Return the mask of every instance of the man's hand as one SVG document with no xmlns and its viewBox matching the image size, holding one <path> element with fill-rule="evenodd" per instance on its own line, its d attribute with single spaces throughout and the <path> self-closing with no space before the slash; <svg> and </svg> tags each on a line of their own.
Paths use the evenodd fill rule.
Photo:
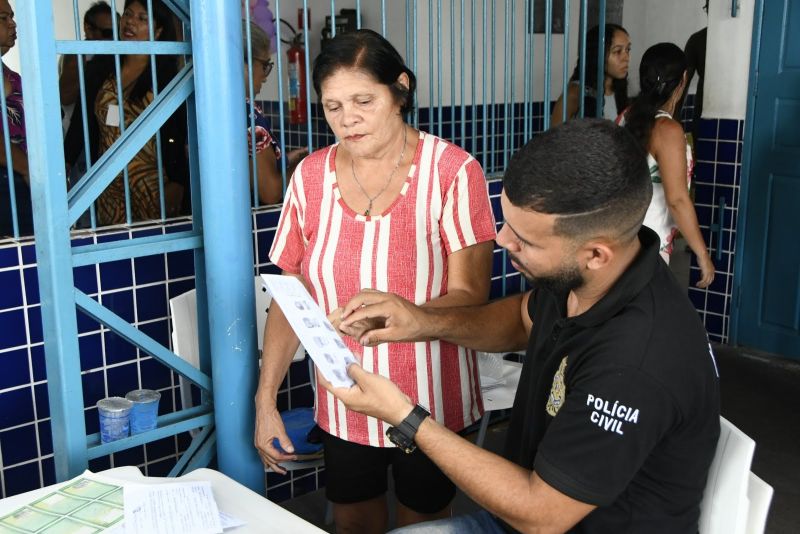
<svg viewBox="0 0 800 534">
<path fill-rule="evenodd" d="M 265 467 L 270 468 L 277 473 L 285 474 L 286 470 L 280 466 L 280 462 L 296 460 L 297 457 L 293 454 L 294 448 L 287 434 L 279 412 L 275 406 L 265 406 L 256 399 L 256 413 L 254 443 Z M 281 449 L 275 447 L 273 441 L 277 438 Z"/>
<path fill-rule="evenodd" d="M 373 330 L 380 329 L 385 327 L 385 321 L 379 317 L 356 321 L 348 326 L 346 330 L 341 329 L 342 318 L 344 310 L 343 308 L 337 308 L 330 313 L 327 317 L 329 321 L 338 333 L 346 335 L 358 340 L 365 334 Z"/>
<path fill-rule="evenodd" d="M 396 295 L 371 289 L 364 289 L 347 303 L 342 313 L 339 328 L 342 332 L 356 338 L 360 344 L 367 346 L 374 346 L 384 342 L 397 341 L 418 341 L 428 338 L 424 334 L 423 328 L 425 311 L 420 307 Z"/>
<path fill-rule="evenodd" d="M 319 374 L 318 383 L 329 391 L 350 409 L 382 420 L 393 426 L 399 425 L 412 410 L 414 406 L 409 397 L 402 392 L 396 385 L 386 378 L 380 375 L 367 372 L 360 366 L 352 363 L 348 368 L 348 375 L 357 383 L 349 388 L 335 388 Z"/>
</svg>

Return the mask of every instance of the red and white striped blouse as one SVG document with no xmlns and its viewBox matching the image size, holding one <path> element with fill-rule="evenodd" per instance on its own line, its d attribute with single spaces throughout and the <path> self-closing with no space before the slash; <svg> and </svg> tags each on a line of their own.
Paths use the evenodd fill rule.
<svg viewBox="0 0 800 534">
<path fill-rule="evenodd" d="M 464 150 L 435 136 L 421 132 L 411 169 L 399 196 L 382 215 L 366 216 L 356 213 L 345 204 L 338 189 L 335 165 L 337 144 L 315 152 L 301 162 L 291 180 L 270 254 L 270 260 L 285 271 L 302 275 L 309 283 L 312 294 L 326 313 L 344 305 L 363 288 L 372 288 L 396 294 L 419 305 L 447 292 L 447 256 L 460 249 L 494 239 L 496 232 L 485 177 L 479 163 Z M 456 432 L 476 421 L 482 413 L 478 367 L 474 352 L 443 341 L 383 344 L 377 347 L 363 347 L 350 338 L 345 338 L 347 345 L 362 362 L 364 369 L 388 377 L 414 401 L 428 407 L 436 420 Z M 326 431 L 342 439 L 371 446 L 393 446 L 385 437 L 385 424 L 379 420 L 350 411 L 323 388 L 317 388 L 316 421 Z"/>
</svg>

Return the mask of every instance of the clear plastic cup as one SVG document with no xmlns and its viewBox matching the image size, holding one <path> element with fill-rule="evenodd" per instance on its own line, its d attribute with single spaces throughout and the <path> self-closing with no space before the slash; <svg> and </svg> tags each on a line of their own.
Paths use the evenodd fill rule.
<svg viewBox="0 0 800 534">
<path fill-rule="evenodd" d="M 146 389 L 139 389 L 130 392 L 126 395 L 126 399 L 132 402 L 133 406 L 130 415 L 130 428 L 131 434 L 136 434 L 157 428 L 158 407 L 161 394 L 157 391 Z"/>
<path fill-rule="evenodd" d="M 131 401 L 121 397 L 109 397 L 98 401 L 96 405 L 98 409 L 101 443 L 107 443 L 128 437 L 130 428 L 130 415 L 133 404 Z"/>
</svg>

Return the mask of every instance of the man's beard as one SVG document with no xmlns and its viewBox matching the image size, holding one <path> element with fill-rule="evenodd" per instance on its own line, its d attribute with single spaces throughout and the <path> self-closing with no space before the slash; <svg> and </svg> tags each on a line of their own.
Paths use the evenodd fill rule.
<svg viewBox="0 0 800 534">
<path fill-rule="evenodd" d="M 571 265 L 563 264 L 556 271 L 547 275 L 535 276 L 526 270 L 518 270 L 533 288 L 543 288 L 557 295 L 565 294 L 572 290 L 579 288 L 585 283 L 579 266 L 575 264 Z M 514 256 L 509 253 L 509 255 L 518 266 L 524 265 Z"/>
</svg>

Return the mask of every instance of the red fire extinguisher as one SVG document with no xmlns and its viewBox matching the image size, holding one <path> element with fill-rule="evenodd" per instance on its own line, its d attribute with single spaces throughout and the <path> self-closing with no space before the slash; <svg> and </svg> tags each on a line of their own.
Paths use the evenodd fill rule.
<svg viewBox="0 0 800 534">
<path fill-rule="evenodd" d="M 290 124 L 302 124 L 307 122 L 306 80 L 305 57 L 305 52 L 302 45 L 303 43 L 302 33 L 298 32 L 293 39 L 291 47 L 287 50 L 288 64 L 289 90 L 289 100 Z M 298 9 L 299 28 L 303 28 L 303 9 Z"/>
</svg>

